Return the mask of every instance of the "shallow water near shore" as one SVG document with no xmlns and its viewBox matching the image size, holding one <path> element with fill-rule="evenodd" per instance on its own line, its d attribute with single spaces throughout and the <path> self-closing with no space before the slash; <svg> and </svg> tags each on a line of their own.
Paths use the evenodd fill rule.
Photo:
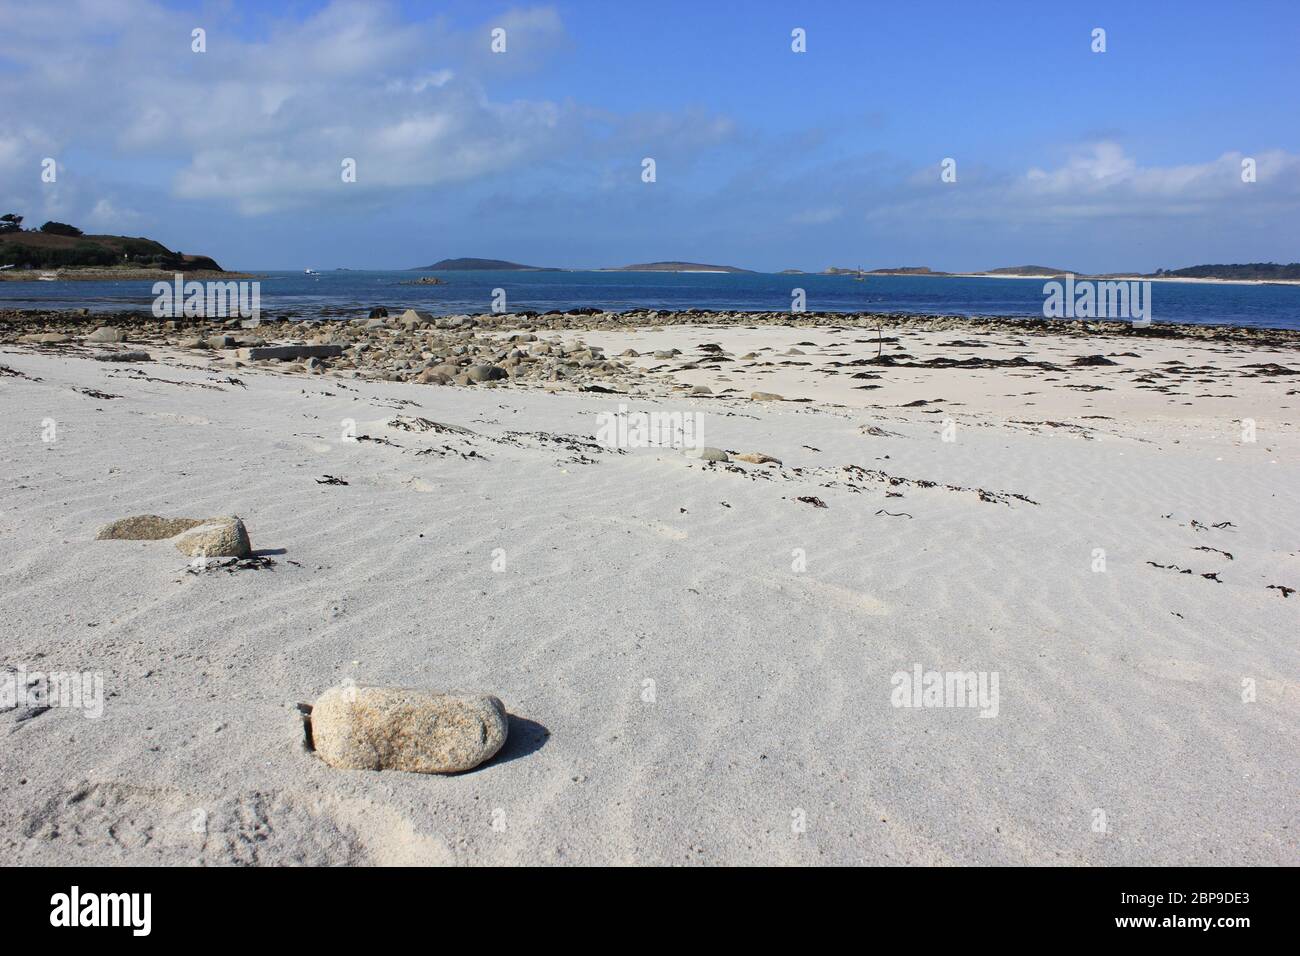
<svg viewBox="0 0 1300 956">
<path fill-rule="evenodd" d="M 260 273 L 263 312 L 305 317 L 381 306 L 424 309 L 435 314 L 480 313 L 490 309 L 495 289 L 505 289 L 507 311 L 594 308 L 615 311 L 643 308 L 766 311 L 788 311 L 794 289 L 804 289 L 808 312 L 889 312 L 975 316 L 1043 317 L 1044 280 L 925 276 L 871 276 L 860 282 L 849 276 L 767 274 L 483 271 L 437 272 L 340 270 L 311 275 L 285 271 Z M 1300 286 L 1161 282 L 1151 283 L 1152 321 L 1273 328 L 1300 329 Z M 149 307 L 153 303 L 152 281 L 0 283 L 0 308 L 88 308 L 97 312 Z M 408 284 L 430 274 L 446 280 L 444 285 Z"/>
</svg>

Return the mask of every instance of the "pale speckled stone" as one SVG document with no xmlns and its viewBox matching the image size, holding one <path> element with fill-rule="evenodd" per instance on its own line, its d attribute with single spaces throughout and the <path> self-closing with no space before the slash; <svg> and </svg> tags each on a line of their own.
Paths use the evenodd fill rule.
<svg viewBox="0 0 1300 956">
<path fill-rule="evenodd" d="M 396 770 L 420 773 L 452 773 L 470 770 L 495 755 L 504 744 L 509 730 L 504 706 L 498 698 L 484 694 L 441 693 L 419 689 L 344 685 L 328 689 L 314 703 L 310 717 L 312 739 L 317 754 L 330 766 L 343 769 Z"/>
<path fill-rule="evenodd" d="M 236 516 L 224 516 L 217 518 L 212 518 L 185 531 L 176 538 L 175 545 L 182 553 L 192 557 L 202 556 L 211 557 L 247 557 L 251 552 L 251 544 L 245 527 L 241 519 Z"/>
<path fill-rule="evenodd" d="M 689 457 L 711 462 L 725 462 L 729 461 L 728 453 L 724 450 L 707 446 L 702 447 L 687 449 L 685 454 Z"/>
<path fill-rule="evenodd" d="M 96 540 L 160 540 L 172 537 L 204 523 L 204 519 L 184 518 L 166 518 L 155 515 L 138 515 L 117 520 L 101 527 L 96 534 Z"/>
</svg>

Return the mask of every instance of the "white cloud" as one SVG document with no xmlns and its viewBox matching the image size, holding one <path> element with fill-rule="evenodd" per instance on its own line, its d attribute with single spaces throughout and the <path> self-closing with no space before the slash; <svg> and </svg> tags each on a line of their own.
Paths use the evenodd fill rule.
<svg viewBox="0 0 1300 956">
<path fill-rule="evenodd" d="M 823 225 L 839 219 L 844 212 L 839 206 L 821 206 L 798 211 L 790 216 L 790 223 L 798 225 Z"/>
<path fill-rule="evenodd" d="M 1246 183 L 1241 180 L 1243 153 L 1232 151 L 1202 162 L 1173 165 L 1145 165 L 1115 142 L 1104 141 L 1077 145 L 1055 169 L 1033 167 L 1017 174 L 959 162 L 957 183 L 941 183 L 937 164 L 909 174 L 904 191 L 891 190 L 887 184 L 873 183 L 874 200 L 863 214 L 872 221 L 908 220 L 982 222 L 1004 224 L 1186 217 L 1234 218 L 1244 215 L 1270 215 L 1300 205 L 1300 156 L 1280 150 L 1262 151 L 1255 156 L 1258 182 Z"/>
<path fill-rule="evenodd" d="M 110 198 L 100 198 L 84 219 L 85 231 L 118 234 L 126 233 L 131 225 L 140 221 L 142 216 L 134 210 L 116 205 Z"/>
<path fill-rule="evenodd" d="M 382 188 L 437 185 L 489 175 L 555 151 L 577 139 L 578 109 L 542 100 L 493 101 L 471 68 L 486 76 L 489 25 L 457 34 L 443 20 L 403 23 L 395 5 L 336 0 L 301 23 L 281 22 L 263 39 L 247 41 L 211 7 L 201 15 L 176 13 L 151 2 L 114 2 L 27 7 L 0 3 L 0 18 L 19 27 L 0 40 L 0 55 L 20 69 L 0 71 L 0 101 L 25 103 L 53 127 L 39 137 L 0 138 L 0 171 L 29 164 L 38 148 L 57 153 L 73 145 L 172 165 L 171 189 L 176 198 L 222 201 L 249 215 L 320 202 L 350 202 Z M 508 26 L 512 70 L 563 44 L 565 30 L 554 9 L 516 10 L 492 22 Z M 190 30 L 197 24 L 207 31 L 207 53 L 197 54 L 190 49 Z M 358 161 L 357 183 L 343 183 L 340 172 L 344 157 Z"/>
<path fill-rule="evenodd" d="M 1015 190 L 1018 195 L 1079 200 L 1092 198 L 1105 201 L 1130 200 L 1148 206 L 1168 200 L 1170 211 L 1177 211 L 1179 202 L 1203 204 L 1242 196 L 1242 187 L 1259 186 L 1259 191 L 1275 196 L 1289 195 L 1293 199 L 1299 196 L 1300 158 L 1276 149 L 1256 155 L 1257 183 L 1244 183 L 1241 177 L 1244 154 L 1235 150 L 1203 163 L 1143 167 L 1114 142 L 1101 142 L 1086 145 L 1075 151 L 1061 167 L 1051 171 L 1033 168 L 1026 173 Z"/>
<path fill-rule="evenodd" d="M 411 79 L 397 79 L 389 81 L 385 89 L 391 93 L 420 93 L 430 88 L 442 88 L 455 77 L 455 73 L 448 69 L 442 69 Z"/>
</svg>

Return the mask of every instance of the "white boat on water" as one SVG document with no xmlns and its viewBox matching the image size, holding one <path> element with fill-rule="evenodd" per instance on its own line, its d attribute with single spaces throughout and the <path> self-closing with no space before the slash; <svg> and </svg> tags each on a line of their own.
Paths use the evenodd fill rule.
<svg viewBox="0 0 1300 956">
<path fill-rule="evenodd" d="M 59 277 L 57 273 L 42 273 L 38 278 L 39 281 L 57 281 Z"/>
<path fill-rule="evenodd" d="M 304 275 L 318 275 L 319 273 L 313 269 L 308 268 L 304 270 Z"/>
</svg>

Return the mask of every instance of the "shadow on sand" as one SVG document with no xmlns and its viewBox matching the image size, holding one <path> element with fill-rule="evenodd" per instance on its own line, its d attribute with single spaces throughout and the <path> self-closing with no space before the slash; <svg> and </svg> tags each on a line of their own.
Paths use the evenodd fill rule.
<svg viewBox="0 0 1300 956">
<path fill-rule="evenodd" d="M 508 713 L 509 730 L 507 739 L 501 750 L 485 766 L 494 766 L 529 756 L 544 747 L 551 734 L 542 724 Z"/>
</svg>

